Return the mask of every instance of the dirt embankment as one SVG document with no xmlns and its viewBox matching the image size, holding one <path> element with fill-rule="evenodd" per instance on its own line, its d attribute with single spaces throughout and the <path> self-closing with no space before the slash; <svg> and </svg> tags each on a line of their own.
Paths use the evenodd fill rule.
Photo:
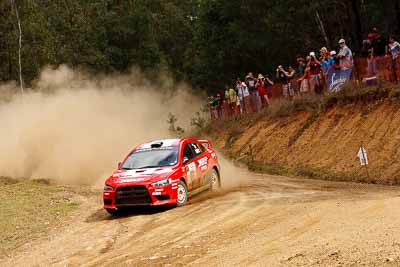
<svg viewBox="0 0 400 267">
<path fill-rule="evenodd" d="M 271 116 L 261 114 L 216 122 L 211 125 L 209 131 L 214 138 L 215 145 L 225 153 L 239 160 L 249 163 L 248 165 L 256 170 L 261 170 L 278 174 L 288 174 L 336 180 L 346 180 L 392 184 L 400 182 L 400 104 L 398 99 L 386 99 L 367 103 L 356 103 L 344 105 L 335 105 L 322 112 L 299 112 L 288 116 L 271 118 Z M 357 154 L 361 144 L 367 149 L 369 161 L 368 174 L 366 169 L 361 167 Z"/>
</svg>

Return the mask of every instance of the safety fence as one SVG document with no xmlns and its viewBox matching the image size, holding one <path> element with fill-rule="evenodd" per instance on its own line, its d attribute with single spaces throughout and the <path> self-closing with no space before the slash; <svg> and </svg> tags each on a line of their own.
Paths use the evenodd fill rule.
<svg viewBox="0 0 400 267">
<path fill-rule="evenodd" d="M 359 85 L 363 84 L 365 86 L 375 85 L 380 81 L 385 81 L 396 84 L 400 79 L 400 58 L 394 59 L 390 56 L 382 56 L 384 57 L 366 58 L 355 58 L 352 69 L 341 69 L 337 70 L 331 69 L 326 73 L 320 75 L 320 82 L 323 89 L 319 94 L 325 94 L 338 92 L 346 82 L 351 81 Z M 269 105 L 264 98 L 260 97 L 258 93 L 254 93 L 249 96 L 241 99 L 237 97 L 237 103 L 231 103 L 226 99 L 221 98 L 209 103 L 209 107 L 211 119 L 216 119 L 234 116 L 238 114 L 258 112 Z M 266 88 L 267 93 L 270 103 L 279 100 L 286 98 L 289 100 L 296 98 L 301 98 L 304 94 L 300 94 L 300 89 L 299 74 L 289 82 L 294 93 L 294 96 L 284 96 L 283 91 L 283 84 L 279 82 Z M 309 92 L 309 94 L 316 94 L 316 92 Z"/>
</svg>

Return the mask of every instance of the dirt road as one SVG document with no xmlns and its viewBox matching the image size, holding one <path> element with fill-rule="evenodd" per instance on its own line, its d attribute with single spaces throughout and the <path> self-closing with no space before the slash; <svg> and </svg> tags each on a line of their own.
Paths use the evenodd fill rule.
<svg viewBox="0 0 400 267">
<path fill-rule="evenodd" d="M 400 189 L 391 187 L 337 183 L 309 180 L 303 180 L 247 173 L 249 180 L 247 185 L 219 195 L 201 195 L 195 198 L 185 207 L 166 210 L 135 210 L 125 216 L 116 218 L 108 216 L 101 208 L 101 196 L 85 198 L 78 214 L 60 230 L 54 231 L 50 236 L 32 242 L 19 251 L 0 261 L 0 266 L 43 266 L 47 265 L 64 266 L 185 266 L 323 266 L 383 266 L 400 266 Z"/>
</svg>

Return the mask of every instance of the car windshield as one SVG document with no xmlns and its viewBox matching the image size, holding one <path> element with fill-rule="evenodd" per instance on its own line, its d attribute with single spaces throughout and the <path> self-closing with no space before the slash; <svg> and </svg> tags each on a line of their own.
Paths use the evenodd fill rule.
<svg viewBox="0 0 400 267">
<path fill-rule="evenodd" d="M 158 149 L 154 149 L 136 150 L 131 153 L 121 167 L 123 169 L 133 169 L 152 168 L 170 166 L 176 165 L 178 161 L 178 147 L 168 147 L 166 148 Z"/>
</svg>

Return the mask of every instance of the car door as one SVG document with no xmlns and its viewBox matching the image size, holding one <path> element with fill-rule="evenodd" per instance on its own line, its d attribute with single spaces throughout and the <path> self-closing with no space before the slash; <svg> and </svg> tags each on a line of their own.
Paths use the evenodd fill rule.
<svg viewBox="0 0 400 267">
<path fill-rule="evenodd" d="M 185 169 L 186 175 L 186 180 L 188 191 L 192 191 L 198 187 L 198 172 L 196 160 L 196 155 L 192 147 L 191 143 L 188 143 L 184 145 L 182 156 L 182 163 Z"/>
<path fill-rule="evenodd" d="M 204 147 L 198 143 L 197 142 L 193 142 L 192 141 L 191 146 L 195 154 L 195 159 L 197 170 L 197 180 L 195 181 L 196 187 L 200 187 L 205 185 L 206 183 L 206 176 L 208 172 L 208 159 L 206 151 Z"/>
</svg>

